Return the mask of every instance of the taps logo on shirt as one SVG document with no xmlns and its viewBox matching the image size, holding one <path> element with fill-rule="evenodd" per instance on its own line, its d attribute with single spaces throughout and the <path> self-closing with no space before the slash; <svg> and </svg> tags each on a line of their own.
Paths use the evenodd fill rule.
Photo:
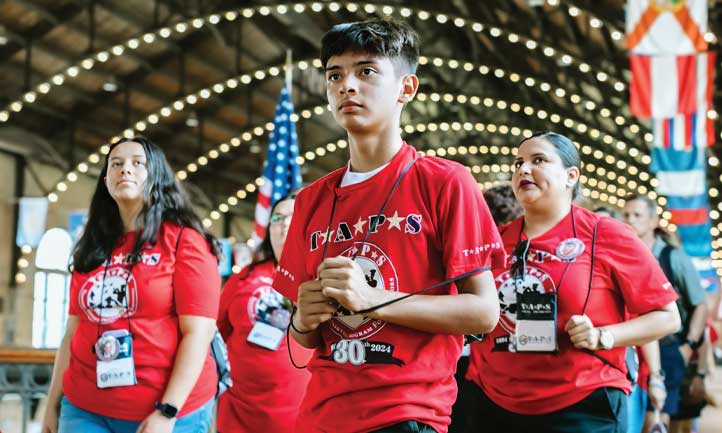
<svg viewBox="0 0 722 433">
<path fill-rule="evenodd" d="M 555 285 L 550 275 L 545 271 L 541 269 L 526 265 L 524 278 L 518 289 L 513 275 L 513 271 L 509 270 L 499 275 L 496 279 L 500 304 L 501 313 L 499 322 L 504 330 L 511 334 L 515 333 L 516 325 L 517 303 L 517 295 L 521 293 L 537 292 L 538 293 L 549 293 L 555 291 Z"/>
<path fill-rule="evenodd" d="M 405 216 L 400 216 L 397 210 L 391 217 L 383 214 L 370 216 L 367 220 L 360 217 L 355 223 L 351 223 L 344 221 L 340 222 L 335 230 L 331 229 L 313 231 L 310 236 L 310 251 L 314 251 L 328 242 L 338 243 L 352 240 L 357 237 L 363 238 L 368 230 L 369 234 L 380 233 L 397 232 L 409 235 L 415 235 L 421 232 L 422 226 L 422 215 L 412 213 Z"/>
<path fill-rule="evenodd" d="M 365 275 L 367 283 L 371 288 L 399 292 L 398 277 L 394 266 L 387 255 L 376 245 L 369 243 L 356 242 L 339 255 L 350 258 L 356 255 L 355 261 L 361 268 Z M 379 332 L 385 326 L 386 322 L 357 315 L 344 317 L 336 317 L 329 322 L 333 332 L 342 338 L 348 340 L 352 339 L 363 340 Z"/>
<path fill-rule="evenodd" d="M 123 317 L 132 316 L 137 310 L 138 299 L 137 284 L 133 275 L 125 267 L 116 266 L 99 270 L 84 283 L 79 292 L 79 305 L 90 321 L 110 324 Z"/>
</svg>

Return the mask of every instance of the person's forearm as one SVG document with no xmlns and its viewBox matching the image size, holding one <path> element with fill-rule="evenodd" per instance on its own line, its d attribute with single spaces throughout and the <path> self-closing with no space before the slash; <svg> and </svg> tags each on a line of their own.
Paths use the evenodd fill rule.
<svg viewBox="0 0 722 433">
<path fill-rule="evenodd" d="M 614 337 L 614 347 L 637 346 L 642 345 L 654 340 L 657 340 L 678 330 L 680 323 L 679 314 L 675 303 L 670 303 L 661 309 L 652 311 L 622 323 L 606 326 L 603 327 L 611 332 Z"/>
<path fill-rule="evenodd" d="M 708 315 L 708 309 L 706 303 L 702 302 L 695 307 L 691 317 L 688 331 L 686 337 L 688 340 L 695 343 L 701 340 L 705 328 Z"/>
<path fill-rule="evenodd" d="M 318 347 L 321 343 L 321 336 L 320 327 L 314 330 L 306 331 L 300 327 L 298 320 L 293 320 L 297 318 L 295 313 L 291 318 L 293 325 L 294 326 L 290 326 L 289 333 L 290 331 L 292 337 L 302 346 L 310 349 L 314 349 Z M 297 330 L 303 331 L 305 332 L 298 332 Z"/>
<path fill-rule="evenodd" d="M 214 330 L 210 333 L 204 328 L 184 334 L 181 338 L 178 348 L 174 366 L 170 378 L 163 395 L 161 403 L 169 403 L 181 409 L 185 403 L 189 395 L 197 382 L 207 357 Z"/>
<path fill-rule="evenodd" d="M 437 296 L 423 295 L 416 295 L 369 313 L 368 317 L 430 333 L 469 334 L 487 333 L 494 329 L 498 321 L 499 315 L 499 306 L 496 292 L 490 292 L 480 295 L 465 293 L 457 295 L 441 295 Z M 401 297 L 406 294 L 397 292 L 385 292 L 385 297 L 389 300 Z"/>
<path fill-rule="evenodd" d="M 52 377 L 48 392 L 47 401 L 47 405 L 50 407 L 58 407 L 62 395 L 62 384 L 64 373 L 68 367 L 70 355 L 70 341 L 73 336 L 66 333 L 62 340 L 55 357 Z"/>
<path fill-rule="evenodd" d="M 648 343 L 641 345 L 641 349 L 644 356 L 644 359 L 648 366 L 651 374 L 657 374 L 661 371 L 661 366 L 659 344 L 657 340 L 655 340 Z"/>
</svg>

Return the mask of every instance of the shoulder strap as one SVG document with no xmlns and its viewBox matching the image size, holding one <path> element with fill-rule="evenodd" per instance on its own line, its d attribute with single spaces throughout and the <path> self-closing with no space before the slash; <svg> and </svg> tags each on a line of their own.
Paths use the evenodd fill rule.
<svg viewBox="0 0 722 433">
<path fill-rule="evenodd" d="M 666 243 L 662 250 L 658 259 L 660 266 L 668 280 L 672 285 L 676 287 L 674 279 L 674 273 L 672 269 L 671 262 L 671 254 L 674 247 Z"/>
<path fill-rule="evenodd" d="M 588 304 L 591 292 L 593 279 L 595 260 L 595 250 L 598 227 L 600 219 L 594 225 L 592 241 L 591 254 L 590 274 L 589 278 L 587 294 L 582 312 L 582 316 L 585 314 Z M 615 369 L 626 375 L 629 380 L 633 382 L 629 369 L 625 370 L 613 363 L 603 356 L 592 350 L 584 349 L 583 351 L 593 356 L 606 365 Z"/>
</svg>

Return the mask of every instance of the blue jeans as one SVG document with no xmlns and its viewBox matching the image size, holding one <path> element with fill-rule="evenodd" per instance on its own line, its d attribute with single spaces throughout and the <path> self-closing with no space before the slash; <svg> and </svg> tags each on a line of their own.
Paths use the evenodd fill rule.
<svg viewBox="0 0 722 433">
<path fill-rule="evenodd" d="M 627 409 L 628 417 L 627 415 L 628 420 L 627 433 L 641 433 L 645 419 L 647 404 L 647 392 L 638 385 L 635 384 L 630 395 L 628 397 Z"/>
<path fill-rule="evenodd" d="M 86 411 L 75 406 L 63 396 L 61 404 L 58 433 L 135 433 L 142 421 L 130 421 L 107 417 Z M 202 407 L 176 420 L 173 433 L 207 433 L 210 427 L 212 412 L 215 401 L 212 399 Z"/>
</svg>

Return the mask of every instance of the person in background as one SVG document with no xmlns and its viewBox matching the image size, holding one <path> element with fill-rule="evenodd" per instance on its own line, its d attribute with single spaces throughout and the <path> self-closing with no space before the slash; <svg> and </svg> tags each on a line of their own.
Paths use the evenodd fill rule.
<svg viewBox="0 0 722 433">
<path fill-rule="evenodd" d="M 680 410 L 681 388 L 689 364 L 696 349 L 702 344 L 708 312 L 704 292 L 701 287 L 699 277 L 693 264 L 689 258 L 679 246 L 674 244 L 671 238 L 659 225 L 656 203 L 645 195 L 630 195 L 625 202 L 623 213 L 625 220 L 634 230 L 639 238 L 655 256 L 678 295 L 677 305 L 680 313 L 682 325 L 674 334 L 662 338 L 659 342 L 660 357 L 666 391 L 666 398 L 662 410 L 662 421 L 669 427 L 670 431 L 677 431 L 677 426 L 669 419 L 675 417 Z M 654 418 L 654 408 L 648 406 L 648 422 Z"/>
<path fill-rule="evenodd" d="M 512 179 L 514 193 L 525 213 L 500 229 L 508 259 L 505 267 L 494 271 L 502 313 L 498 325 L 481 343 L 473 345 L 467 377 L 477 384 L 474 431 L 560 433 L 564 432 L 617 433 L 626 429 L 626 394 L 632 390 L 625 363 L 625 346 L 645 344 L 675 331 L 680 324 L 675 302 L 677 296 L 651 253 L 626 225 L 613 219 L 597 215 L 572 203 L 579 190 L 581 161 L 574 143 L 565 136 L 552 132 L 539 132 L 521 141 L 517 148 Z"/>
<path fill-rule="evenodd" d="M 307 370 L 296 369 L 289 358 L 289 349 L 298 363 L 306 363 L 311 353 L 292 340 L 288 348 L 285 336 L 292 310 L 292 303 L 273 289 L 272 284 L 278 259 L 281 255 L 293 212 L 295 192 L 281 199 L 272 206 L 269 226 L 265 237 L 254 262 L 230 278 L 225 285 L 221 295 L 218 328 L 227 344 L 233 385 L 219 400 L 217 423 L 218 433 L 293 433 L 300 402 L 304 395 L 310 375 Z"/>
<path fill-rule="evenodd" d="M 210 425 L 218 379 L 215 362 L 209 353 L 217 316 L 221 281 L 218 268 L 219 246 L 214 237 L 205 230 L 192 208 L 189 198 L 177 181 L 161 149 L 145 138 L 136 137 L 112 144 L 100 174 L 90 206 L 88 224 L 74 251 L 67 329 L 56 357 L 42 433 L 206 433 Z"/>
<path fill-rule="evenodd" d="M 470 344 L 465 344 L 457 365 L 455 376 L 457 383 L 458 391 L 456 401 L 452 407 L 451 423 L 449 427 L 449 433 L 472 433 L 468 424 L 470 413 L 473 409 L 474 383 L 465 378 L 469 362 Z M 522 215 L 523 210 L 514 196 L 511 184 L 503 184 L 484 190 L 483 195 L 488 206 L 495 224 L 499 227 Z M 473 344 L 473 338 L 470 343 Z"/>
<path fill-rule="evenodd" d="M 627 367 L 630 372 L 630 380 L 634 383 L 628 399 L 627 410 L 628 421 L 626 433 L 641 433 L 644 427 L 648 404 L 657 410 L 662 410 L 666 396 L 666 389 L 664 385 L 664 376 L 660 373 L 661 365 L 658 341 L 653 341 L 643 345 L 634 347 L 627 347 L 626 360 Z M 623 221 L 622 215 L 614 209 L 605 207 L 599 207 L 594 210 L 595 213 Z"/>
</svg>

